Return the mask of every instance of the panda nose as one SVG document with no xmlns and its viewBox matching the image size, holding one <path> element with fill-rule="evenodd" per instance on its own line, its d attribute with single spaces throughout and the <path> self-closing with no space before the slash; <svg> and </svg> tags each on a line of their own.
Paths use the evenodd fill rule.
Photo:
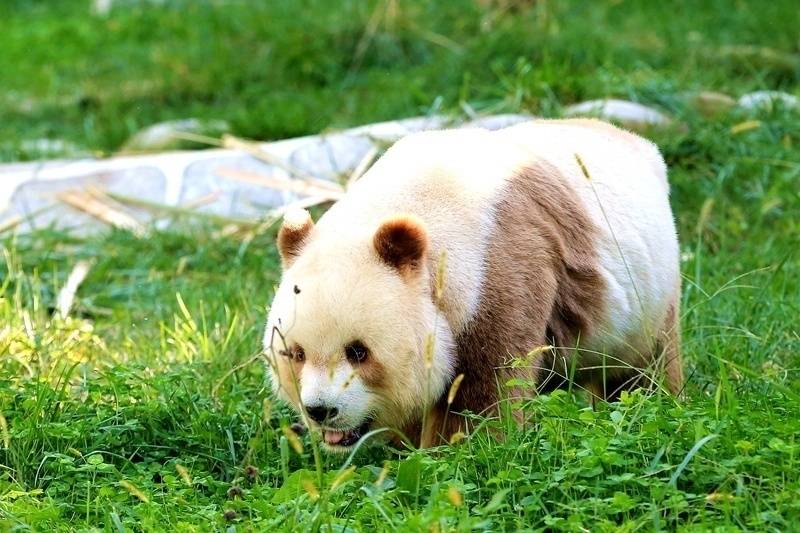
<svg viewBox="0 0 800 533">
<path fill-rule="evenodd" d="M 311 419 L 318 423 L 335 418 L 338 414 L 338 409 L 335 407 L 331 407 L 320 404 L 318 405 L 312 405 L 306 406 L 306 411 Z"/>
</svg>

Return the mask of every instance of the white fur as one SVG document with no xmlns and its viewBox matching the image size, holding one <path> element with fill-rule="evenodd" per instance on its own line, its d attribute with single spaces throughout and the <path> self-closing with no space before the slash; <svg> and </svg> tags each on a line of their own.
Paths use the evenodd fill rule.
<svg viewBox="0 0 800 533">
<path fill-rule="evenodd" d="M 287 210 L 283 217 L 283 225 L 289 228 L 300 228 L 311 221 L 310 213 L 307 210 L 298 208 L 292 208 Z"/>
<path fill-rule="evenodd" d="M 357 426 L 370 415 L 369 393 L 356 376 L 356 372 L 350 365 L 343 361 L 339 361 L 329 369 L 311 365 L 303 370 L 300 381 L 301 389 L 301 400 L 303 405 L 310 406 L 322 404 L 331 407 L 335 407 L 340 415 L 326 422 L 326 426 L 347 429 Z"/>
</svg>

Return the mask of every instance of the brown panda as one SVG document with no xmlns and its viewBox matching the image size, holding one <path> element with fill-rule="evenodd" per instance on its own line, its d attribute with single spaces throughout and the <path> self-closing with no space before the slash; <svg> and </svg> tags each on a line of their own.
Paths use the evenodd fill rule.
<svg viewBox="0 0 800 533">
<path fill-rule="evenodd" d="M 538 120 L 495 131 L 462 129 L 416 133 L 402 139 L 389 149 L 351 190 L 314 224 L 306 211 L 288 213 L 277 237 L 284 272 L 270 309 L 264 342 L 274 390 L 292 404 L 331 451 L 346 451 L 371 428 L 396 427 L 423 447 L 447 441 L 454 432 L 469 430 L 461 411 L 492 415 L 502 397 L 537 390 L 503 391 L 501 386 L 514 377 L 535 383 L 539 393 L 572 384 L 600 398 L 614 399 L 623 389 L 664 384 L 673 394 L 683 386 L 678 324 L 680 283 L 678 241 L 670 206 L 665 164 L 656 147 L 646 139 L 596 120 Z M 453 380 L 463 375 L 452 405 L 447 402 Z"/>
</svg>

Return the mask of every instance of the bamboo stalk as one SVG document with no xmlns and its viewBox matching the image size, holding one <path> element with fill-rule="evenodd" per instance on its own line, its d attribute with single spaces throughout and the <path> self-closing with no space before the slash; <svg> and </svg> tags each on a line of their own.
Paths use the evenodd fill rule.
<svg viewBox="0 0 800 533">
<path fill-rule="evenodd" d="M 325 188 L 319 187 L 316 183 L 301 179 L 293 179 L 287 180 L 246 171 L 223 167 L 217 167 L 214 172 L 222 177 L 233 180 L 257 185 L 269 188 L 279 189 L 301 194 L 313 196 L 325 196 L 333 200 L 338 200 L 344 195 L 344 191 L 340 187 L 337 191 L 327 187 Z M 314 180 L 318 182 L 323 180 Z"/>
<path fill-rule="evenodd" d="M 24 215 L 15 215 L 10 217 L 1 223 L 0 224 L 0 233 L 13 229 L 26 221 L 32 221 L 34 218 L 58 205 L 57 203 L 53 203 L 40 208 Z"/>
<path fill-rule="evenodd" d="M 280 167 L 296 178 L 304 180 L 321 188 L 330 190 L 335 192 L 340 190 L 337 184 L 324 180 L 322 180 L 304 172 L 278 157 L 268 153 L 260 147 L 257 143 L 238 138 L 229 134 L 225 134 L 222 138 L 222 147 L 244 151 L 260 160 L 272 165 Z"/>
<path fill-rule="evenodd" d="M 266 231 L 280 220 L 286 212 L 292 209 L 304 209 L 332 201 L 326 197 L 308 197 L 277 208 L 272 209 L 266 213 L 261 223 L 257 226 L 244 233 L 243 239 L 245 246 L 257 236 Z M 232 234 L 237 233 L 230 228 L 228 234 Z"/>
<path fill-rule="evenodd" d="M 233 218 L 215 214 L 196 211 L 185 207 L 162 204 L 128 196 L 109 192 L 108 195 L 119 202 L 144 209 L 176 215 L 186 215 L 204 218 L 219 224 L 234 224 L 254 227 L 259 223 L 256 221 Z"/>
<path fill-rule="evenodd" d="M 112 226 L 128 230 L 135 234 L 140 235 L 144 234 L 144 228 L 141 223 L 125 212 L 115 209 L 106 203 L 86 192 L 73 190 L 62 192 L 57 196 L 59 200 L 76 209 L 82 211 L 103 222 Z"/>
<path fill-rule="evenodd" d="M 379 149 L 373 145 L 362 158 L 353 171 L 347 180 L 345 188 L 349 190 L 354 183 L 363 176 L 366 171 L 370 168 L 375 161 L 379 153 Z"/>
<path fill-rule="evenodd" d="M 216 202 L 222 194 L 222 189 L 217 189 L 208 194 L 197 197 L 183 203 L 181 207 L 185 209 L 194 210 L 200 207 Z"/>
</svg>

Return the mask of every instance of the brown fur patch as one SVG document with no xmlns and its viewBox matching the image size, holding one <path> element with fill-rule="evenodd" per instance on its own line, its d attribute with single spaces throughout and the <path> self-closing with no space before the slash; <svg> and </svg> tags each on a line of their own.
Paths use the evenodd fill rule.
<svg viewBox="0 0 800 533">
<path fill-rule="evenodd" d="M 283 267 L 286 268 L 300 255 L 306 240 L 314 226 L 311 217 L 299 224 L 291 224 L 284 222 L 279 230 L 277 237 L 277 245 L 282 261 Z"/>
<path fill-rule="evenodd" d="M 673 301 L 668 308 L 666 317 L 660 332 L 660 340 L 663 351 L 660 355 L 662 359 L 660 365 L 664 371 L 667 389 L 674 395 L 678 395 L 682 392 L 684 380 L 683 373 L 683 366 L 680 345 L 680 318 L 679 314 L 681 290 L 679 286 Z"/>
<path fill-rule="evenodd" d="M 287 357 L 283 355 L 276 355 L 276 358 L 282 358 L 276 361 L 277 369 L 277 376 L 280 385 L 286 392 L 293 403 L 300 404 L 300 378 L 304 363 Z"/>
<path fill-rule="evenodd" d="M 381 389 L 386 385 L 387 373 L 383 365 L 371 355 L 366 360 L 356 366 L 357 371 L 366 386 L 375 389 Z"/>
<path fill-rule="evenodd" d="M 547 382 L 548 374 L 529 367 L 547 364 L 542 354 L 524 365 L 530 368 L 508 368 L 512 359 L 525 355 L 540 346 L 551 343 L 560 347 L 573 347 L 580 337 L 591 334 L 603 311 L 605 289 L 594 250 L 595 228 L 575 193 L 554 167 L 538 161 L 511 178 L 503 195 L 495 207 L 495 225 L 486 254 L 486 274 L 481 303 L 475 318 L 457 338 L 458 362 L 455 374 L 464 373 L 465 378 L 443 426 L 442 438 L 448 439 L 450 431 L 465 426 L 455 413 L 465 410 L 484 414 L 494 412 L 500 397 L 499 390 L 510 377 L 527 378 L 536 383 Z M 437 420 L 445 420 L 446 403 L 439 401 Z M 572 357 L 575 349 L 558 349 L 559 356 Z"/>
<path fill-rule="evenodd" d="M 378 255 L 383 262 L 403 274 L 408 274 L 417 270 L 422 263 L 427 247 L 427 235 L 421 221 L 410 215 L 405 215 L 392 218 L 383 222 L 374 235 L 373 244 Z"/>
<path fill-rule="evenodd" d="M 598 362 L 596 357 L 586 353 L 581 361 L 580 339 L 591 335 L 604 311 L 605 287 L 594 248 L 597 229 L 588 217 L 576 194 L 551 165 L 538 161 L 512 177 L 496 207 L 495 225 L 486 254 L 486 277 L 480 306 L 473 320 L 457 339 L 458 361 L 455 374 L 464 373 L 465 377 L 454 402 L 448 409 L 444 395 L 435 406 L 418 433 L 422 445 L 433 445 L 448 441 L 454 432 L 469 430 L 466 419 L 457 413 L 466 410 L 487 415 L 496 413 L 505 382 L 512 377 L 528 380 L 536 385 L 535 393 L 547 392 L 574 383 L 601 398 L 615 400 L 622 391 L 653 384 L 659 374 L 665 375 L 668 390 L 674 394 L 679 393 L 683 383 L 679 328 L 679 287 L 669 308 L 657 338 L 641 354 L 635 350 L 613 356 L 630 364 L 629 368 L 613 368 L 605 372 L 581 367 L 582 363 L 592 366 Z M 511 362 L 544 345 L 554 345 L 556 349 L 542 351 L 519 367 L 510 368 Z M 509 396 L 517 396 L 529 391 L 511 389 Z M 611 367 L 620 366 L 610 358 Z M 604 127 L 592 121 L 591 127 Z"/>
<path fill-rule="evenodd" d="M 465 418 L 452 410 L 448 411 L 446 402 L 443 398 L 429 412 L 420 433 L 419 446 L 423 448 L 439 445 L 439 444 L 449 442 L 454 434 L 458 432 L 464 432 L 467 430 Z"/>
</svg>

